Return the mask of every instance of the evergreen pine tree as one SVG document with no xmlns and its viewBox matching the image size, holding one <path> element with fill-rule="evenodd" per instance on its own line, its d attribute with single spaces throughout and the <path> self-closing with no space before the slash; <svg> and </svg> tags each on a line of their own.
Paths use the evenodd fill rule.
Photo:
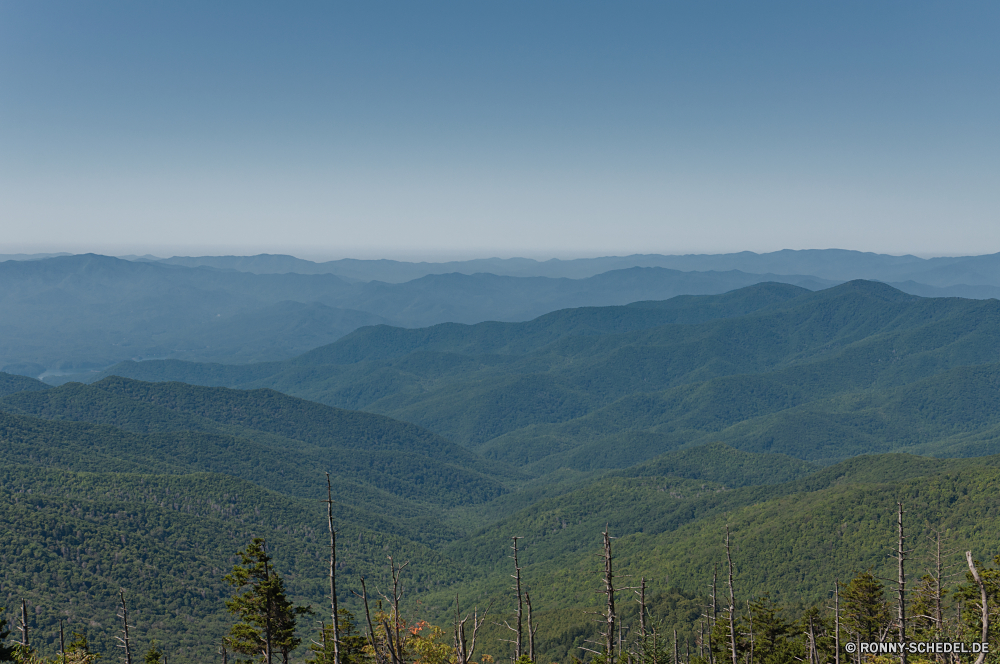
<svg viewBox="0 0 1000 664">
<path fill-rule="evenodd" d="M 260 656 L 263 663 L 272 664 L 274 656 L 280 654 L 283 662 L 287 664 L 291 653 L 300 643 L 301 639 L 295 636 L 297 617 L 310 612 L 308 607 L 293 607 L 285 594 L 283 579 L 271 566 L 271 558 L 266 551 L 264 538 L 255 538 L 244 551 L 238 551 L 242 562 L 234 567 L 231 573 L 225 576 L 225 580 L 242 591 L 226 602 L 227 609 L 240 620 L 230 630 L 229 644 L 232 650 L 248 656 Z"/>
<path fill-rule="evenodd" d="M 0 662 L 13 662 L 13 648 L 7 645 L 5 645 L 10 635 L 9 627 L 6 620 L 0 619 Z M 0 616 L 2 616 L 5 610 L 5 607 L 0 607 Z"/>
<path fill-rule="evenodd" d="M 846 587 L 843 596 L 845 623 L 863 641 L 871 642 L 880 640 L 892 622 L 888 605 L 883 596 L 883 585 L 869 570 L 855 577 Z"/>
<path fill-rule="evenodd" d="M 92 664 L 102 657 L 100 654 L 91 652 L 89 643 L 87 637 L 83 634 L 77 632 L 73 632 L 73 640 L 67 645 L 66 650 L 67 656 L 66 658 L 67 664 Z"/>
<path fill-rule="evenodd" d="M 144 664 L 162 664 L 163 656 L 163 652 L 158 648 L 158 644 L 156 640 L 152 640 L 150 647 L 147 651 L 144 657 Z"/>
</svg>

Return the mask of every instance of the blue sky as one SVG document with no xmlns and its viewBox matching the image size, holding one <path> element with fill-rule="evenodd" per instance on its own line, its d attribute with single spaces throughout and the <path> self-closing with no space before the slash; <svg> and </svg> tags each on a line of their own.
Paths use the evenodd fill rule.
<svg viewBox="0 0 1000 664">
<path fill-rule="evenodd" d="M 19 2 L 0 0 L 0 253 L 59 250 L 165 254 L 286 252 L 311 257 L 575 256 L 620 253 L 674 253 L 833 247 L 925 255 L 1000 252 L 1000 4 L 983 2 L 518 2 Z"/>
</svg>

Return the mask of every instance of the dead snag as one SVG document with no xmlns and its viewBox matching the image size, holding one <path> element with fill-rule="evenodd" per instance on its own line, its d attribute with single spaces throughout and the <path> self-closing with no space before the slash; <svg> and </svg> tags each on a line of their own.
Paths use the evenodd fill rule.
<svg viewBox="0 0 1000 664">
<path fill-rule="evenodd" d="M 336 533 L 333 522 L 332 497 L 332 488 L 329 471 L 326 475 L 328 490 L 328 498 L 326 502 L 328 506 L 328 522 L 330 541 L 330 550 L 329 573 L 332 619 L 332 629 L 334 656 L 334 664 L 341 664 L 340 655 L 340 645 L 338 601 L 336 590 Z"/>
<path fill-rule="evenodd" d="M 614 578 L 612 560 L 611 538 L 607 526 L 603 534 L 605 568 L 604 572 L 606 604 L 605 622 L 606 626 L 605 639 L 605 648 L 608 664 L 613 664 L 614 652 L 614 642 L 616 615 L 615 604 L 615 589 L 613 584 Z"/>
<path fill-rule="evenodd" d="M 528 654 L 529 658 L 533 663 L 535 660 L 535 636 L 537 629 L 537 625 L 534 625 L 533 620 L 532 606 L 529 593 L 526 589 L 525 594 L 525 598 L 528 638 Z"/>
<path fill-rule="evenodd" d="M 455 621 L 454 625 L 455 649 L 457 660 L 456 664 L 469 664 L 474 656 L 478 632 L 484 623 L 493 603 L 491 600 L 480 619 L 478 613 L 478 608 L 474 609 L 473 613 L 462 618 L 458 596 L 456 595 Z M 467 639 L 466 624 L 470 617 L 472 621 L 472 629 L 471 642 Z"/>
<path fill-rule="evenodd" d="M 124 589 L 120 589 L 120 606 L 118 616 L 121 621 L 122 627 L 122 636 L 116 638 L 119 642 L 119 647 L 124 649 L 125 664 L 132 664 L 127 606 L 124 597 Z"/>
<path fill-rule="evenodd" d="M 729 526 L 727 523 L 726 528 L 726 538 L 725 542 L 728 566 L 728 580 L 730 600 L 728 610 L 728 615 L 732 664 L 738 664 L 738 656 L 736 647 L 735 630 L 735 600 L 733 580 L 733 566 L 731 557 L 730 536 Z"/>
<path fill-rule="evenodd" d="M 986 643 L 988 639 L 989 621 L 989 613 L 987 597 L 987 591 L 984 583 L 977 570 L 970 551 L 966 551 L 966 558 L 969 568 L 975 582 L 979 586 L 981 597 L 981 642 Z M 981 664 L 985 661 L 986 653 L 980 653 L 976 659 L 974 664 Z"/>
<path fill-rule="evenodd" d="M 523 610 L 523 596 L 521 584 L 521 568 L 519 564 L 518 553 L 518 540 L 524 538 L 520 536 L 511 536 L 513 554 L 511 557 L 514 561 L 514 574 L 511 575 L 515 582 L 513 588 L 516 594 L 515 626 L 511 626 L 506 620 L 503 625 L 514 634 L 514 639 L 506 639 L 504 640 L 515 645 L 515 650 L 513 658 L 515 661 L 519 659 L 523 652 L 522 648 L 523 636 L 522 620 Z"/>
<path fill-rule="evenodd" d="M 898 566 L 897 589 L 897 618 L 898 638 L 900 643 L 905 643 L 906 625 L 905 602 L 905 563 L 907 551 L 903 548 L 905 539 L 903 521 L 903 505 L 899 501 L 897 518 L 898 534 L 898 541 L 896 553 Z M 900 651 L 900 664 L 907 664 L 907 654 L 905 648 Z"/>
</svg>

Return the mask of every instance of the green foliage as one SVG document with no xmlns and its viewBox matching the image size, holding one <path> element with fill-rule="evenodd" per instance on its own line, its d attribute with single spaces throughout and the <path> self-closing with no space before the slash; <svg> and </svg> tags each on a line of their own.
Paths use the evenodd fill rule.
<svg viewBox="0 0 1000 664">
<path fill-rule="evenodd" d="M 671 452 L 619 472 L 625 477 L 659 476 L 663 477 L 672 476 L 718 483 L 731 488 L 763 484 L 780 484 L 804 477 L 816 471 L 818 466 L 785 455 L 748 452 L 735 449 L 720 443 L 709 444 Z"/>
<path fill-rule="evenodd" d="M 31 417 L 0 412 L 0 455 L 13 459 L 29 457 L 42 465 L 69 470 L 135 472 L 219 472 L 250 480 L 269 488 L 299 496 L 315 496 L 324 486 L 317 469 L 330 469 L 339 482 L 352 488 L 347 494 L 358 504 L 384 504 L 386 512 L 401 499 L 407 502 L 448 504 L 485 501 L 505 491 L 488 464 L 419 427 L 364 413 L 350 413 L 263 390 L 249 393 L 172 384 L 153 386 L 152 404 L 92 387 L 73 384 L 40 393 L 8 397 L 9 408 L 31 413 Z M 270 426 L 243 419 L 239 413 L 265 413 L 278 412 Z M 139 391 L 138 383 L 120 380 L 107 382 Z M 183 405 L 170 408 L 168 397 L 189 399 Z M 63 420 L 85 420 L 95 424 Z"/>
<path fill-rule="evenodd" d="M 49 386 L 38 380 L 25 376 L 0 372 L 0 398 L 13 394 L 22 392 L 43 391 L 49 389 Z"/>
<path fill-rule="evenodd" d="M 339 649 L 340 661 L 344 664 L 369 664 L 373 658 L 366 652 L 367 639 L 358 632 L 355 615 L 345 608 L 340 608 L 338 619 L 338 628 L 340 639 L 340 645 Z M 310 664 L 335 664 L 334 642 L 332 625 L 322 622 L 319 638 L 312 641 L 309 648 L 310 654 L 306 661 Z"/>
<path fill-rule="evenodd" d="M 12 647 L 7 644 L 7 640 L 10 635 L 10 631 L 5 614 L 5 608 L 0 605 L 0 662 L 8 662 L 13 661 L 13 656 L 14 652 Z"/>
<path fill-rule="evenodd" d="M 253 657 L 261 656 L 261 661 L 271 664 L 272 658 L 280 653 L 285 662 L 302 641 L 295 633 L 298 617 L 312 613 L 308 607 L 293 605 L 286 595 L 283 579 L 273 566 L 271 556 L 267 554 L 264 538 L 255 538 L 246 548 L 238 552 L 241 560 L 224 579 L 239 592 L 225 602 L 228 611 L 239 619 L 231 628 L 227 642 L 230 648 L 236 652 Z"/>
<path fill-rule="evenodd" d="M 163 652 L 159 649 L 158 644 L 154 638 L 144 656 L 144 664 L 162 664 L 162 660 L 164 655 Z"/>
<path fill-rule="evenodd" d="M 884 596 L 882 583 L 869 570 L 855 577 L 845 588 L 843 594 L 845 627 L 856 635 L 860 641 L 874 642 L 883 640 L 891 625 L 890 611 Z"/>
<path fill-rule="evenodd" d="M 10 606 L 26 596 L 35 624 L 34 641 L 44 653 L 57 651 L 59 618 L 66 618 L 69 630 L 84 627 L 98 650 L 113 653 L 118 589 L 124 587 L 130 592 L 130 612 L 137 634 L 169 645 L 170 662 L 207 661 L 227 628 L 223 600 L 229 593 L 220 576 L 233 562 L 233 552 L 257 535 L 266 537 L 279 568 L 288 572 L 288 589 L 296 601 L 328 605 L 326 507 L 321 502 L 282 495 L 224 475 L 143 475 L 74 473 L 13 466 L 0 468 L 0 602 Z M 385 552 L 394 552 L 414 562 L 410 587 L 416 592 L 465 581 L 478 572 L 431 549 L 441 538 L 458 536 L 438 522 L 415 519 L 408 523 L 334 502 L 334 517 L 339 528 L 340 572 L 344 577 L 341 602 L 350 602 L 352 582 L 359 573 L 376 580 L 382 578 Z"/>
<path fill-rule="evenodd" d="M 85 634 L 73 631 L 72 636 L 72 640 L 66 647 L 66 652 L 72 656 L 74 655 L 82 662 L 91 662 L 101 658 L 101 654 L 92 653 L 90 645 Z"/>
</svg>

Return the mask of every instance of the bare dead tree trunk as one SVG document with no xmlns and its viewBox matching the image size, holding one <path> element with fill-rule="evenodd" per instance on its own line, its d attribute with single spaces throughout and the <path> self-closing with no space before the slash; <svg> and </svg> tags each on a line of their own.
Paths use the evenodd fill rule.
<svg viewBox="0 0 1000 664">
<path fill-rule="evenodd" d="M 340 640 L 338 614 L 338 600 L 336 590 L 336 533 L 333 522 L 332 497 L 332 487 L 329 471 L 326 475 L 328 487 L 328 523 L 330 539 L 330 552 L 329 573 L 332 619 L 332 627 L 334 658 L 334 664 L 341 664 L 340 655 Z"/>
<path fill-rule="evenodd" d="M 402 567 L 397 571 L 392 574 L 393 580 L 393 594 L 392 603 L 394 618 L 394 622 L 393 626 L 394 632 L 396 660 L 401 664 L 403 661 L 403 650 L 401 636 L 401 620 L 399 608 L 399 600 L 401 597 L 401 592 L 399 588 L 399 578 Z M 390 565 L 392 566 L 392 560 L 390 556 Z"/>
<path fill-rule="evenodd" d="M 273 636 L 271 632 L 271 619 L 264 621 L 265 639 L 265 656 L 266 664 L 272 664 L 273 650 Z M 273 608 L 271 604 L 270 594 L 269 593 L 265 609 L 268 616 L 271 616 Z M 269 582 L 270 571 L 265 558 L 264 567 L 265 581 Z M 266 541 L 264 545 L 266 548 Z"/>
<path fill-rule="evenodd" d="M 64 633 L 64 620 L 60 618 L 60 653 L 63 664 L 66 664 L 67 660 L 67 655 L 65 650 Z"/>
<path fill-rule="evenodd" d="M 623 643 L 624 639 L 623 630 L 623 621 L 618 621 L 618 626 L 617 647 L 617 651 L 619 659 L 621 658 L 623 650 Z"/>
<path fill-rule="evenodd" d="M 603 534 L 604 546 L 604 557 L 605 567 L 604 572 L 606 603 L 606 612 L 605 621 L 606 625 L 605 642 L 605 648 L 608 659 L 608 664 L 613 664 L 614 653 L 613 644 L 615 629 L 616 615 L 614 594 L 615 590 L 613 583 L 614 579 L 612 562 L 611 538 L 607 526 Z"/>
<path fill-rule="evenodd" d="M 935 631 L 939 636 L 942 632 L 943 627 L 942 586 L 942 572 L 943 574 L 941 551 L 941 534 L 939 530 L 936 534 L 935 575 L 935 594 L 934 619 Z"/>
<path fill-rule="evenodd" d="M 709 664 L 714 664 L 714 657 L 712 636 L 715 622 L 717 621 L 718 606 L 717 603 L 717 562 L 713 566 L 713 576 L 711 602 L 711 616 L 709 617 L 708 636 Z"/>
<path fill-rule="evenodd" d="M 119 617 L 122 623 L 122 636 L 116 638 L 120 643 L 120 647 L 124 649 L 125 664 L 132 664 L 127 607 L 124 597 L 124 590 L 120 588 L 120 612 Z"/>
<path fill-rule="evenodd" d="M 835 615 L 835 664 L 840 664 L 840 620 L 839 597 L 839 578 L 835 582 L 835 605 L 834 609 Z"/>
<path fill-rule="evenodd" d="M 749 646 L 749 651 L 747 654 L 747 663 L 752 664 L 755 644 L 755 638 L 753 624 L 753 616 L 750 605 L 750 601 L 747 599 L 747 610 L 749 629 L 749 637 L 750 641 Z"/>
<path fill-rule="evenodd" d="M 679 658 L 677 638 L 677 631 L 674 627 L 673 634 L 673 664 L 679 664 L 678 658 Z"/>
<path fill-rule="evenodd" d="M 809 618 L 809 659 L 812 664 L 818 664 L 818 653 L 817 651 L 813 617 L 810 613 Z"/>
<path fill-rule="evenodd" d="M 738 656 L 736 647 L 735 630 L 735 599 L 733 581 L 733 567 L 731 557 L 730 536 L 729 527 L 727 523 L 726 528 L 726 550 L 728 566 L 728 580 L 730 600 L 728 613 L 730 640 L 730 644 L 732 660 L 732 664 L 738 664 Z"/>
<path fill-rule="evenodd" d="M 481 619 L 478 615 L 478 608 L 474 609 L 473 613 L 462 618 L 458 597 L 456 594 L 456 603 L 454 629 L 455 641 L 455 648 L 457 660 L 456 664 L 468 664 L 474 656 L 478 631 L 485 622 L 493 603 L 492 600 L 487 607 Z M 471 643 L 467 640 L 466 624 L 470 617 L 473 621 Z"/>
<path fill-rule="evenodd" d="M 522 643 L 523 633 L 522 626 L 523 598 L 521 584 L 521 569 L 519 565 L 518 554 L 518 540 L 522 538 L 521 536 L 512 536 L 512 547 L 515 573 L 511 575 L 515 582 L 514 588 L 516 595 L 516 601 L 515 626 L 512 627 L 505 622 L 506 627 L 514 633 L 514 637 L 513 642 L 515 646 L 514 659 L 515 661 L 521 657 L 522 653 Z"/>
<path fill-rule="evenodd" d="M 369 603 L 366 586 L 366 581 L 364 576 L 360 576 L 360 581 L 362 588 L 362 592 L 360 596 L 362 599 L 365 611 L 365 615 L 368 628 L 367 640 L 374 654 L 376 664 L 384 664 L 384 657 L 377 644 L 375 638 L 375 632 L 371 617 Z M 357 595 L 356 591 L 354 594 Z"/>
<path fill-rule="evenodd" d="M 699 620 L 699 639 L 697 644 L 698 646 L 698 654 L 699 658 L 704 658 L 704 622 Z"/>
<path fill-rule="evenodd" d="M 22 597 L 21 602 L 21 616 L 18 625 L 18 629 L 21 633 L 20 645 L 24 653 L 28 652 L 30 648 L 29 628 L 28 626 L 27 619 L 26 602 Z"/>
<path fill-rule="evenodd" d="M 529 593 L 526 589 L 525 594 L 525 603 L 527 610 L 526 615 L 527 621 L 528 643 L 528 654 L 529 658 L 533 663 L 535 660 L 535 635 L 537 627 L 533 622 L 533 615 L 532 606 Z"/>
<path fill-rule="evenodd" d="M 404 656 L 401 632 L 401 621 L 399 609 L 399 601 L 402 595 L 401 576 L 403 569 L 410 563 L 408 561 L 396 567 L 392 556 L 389 556 L 391 578 L 393 585 L 392 598 L 386 597 L 383 593 L 383 598 L 391 605 L 393 614 L 393 625 L 390 629 L 389 623 L 384 623 L 391 657 L 394 664 L 403 664 Z"/>
<path fill-rule="evenodd" d="M 906 625 L 905 602 L 905 570 L 904 566 L 907 551 L 903 548 L 905 540 L 903 522 L 903 505 L 899 501 L 898 506 L 897 526 L 898 524 L 898 545 L 897 550 L 898 572 L 898 637 L 900 643 L 905 643 Z M 900 664 L 906 664 L 907 660 L 907 654 L 905 648 L 900 651 Z"/>
<path fill-rule="evenodd" d="M 966 551 L 966 558 L 969 568 L 974 580 L 980 589 L 981 599 L 981 642 L 986 643 L 988 639 L 989 621 L 989 613 L 986 587 L 979 574 L 972 557 L 971 551 Z M 980 653 L 976 659 L 974 664 L 981 664 L 985 661 L 986 653 Z"/>
<path fill-rule="evenodd" d="M 641 638 L 645 639 L 646 635 L 646 613 L 647 611 L 645 598 L 646 582 L 645 578 L 641 576 L 641 583 L 639 593 L 639 600 L 640 610 L 639 614 L 640 636 Z"/>
</svg>

